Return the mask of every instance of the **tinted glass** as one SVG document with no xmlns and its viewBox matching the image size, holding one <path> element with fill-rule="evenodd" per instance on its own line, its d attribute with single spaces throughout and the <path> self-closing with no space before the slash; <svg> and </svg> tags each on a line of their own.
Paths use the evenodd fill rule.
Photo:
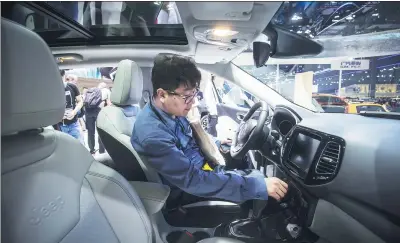
<svg viewBox="0 0 400 243">
<path fill-rule="evenodd" d="M 385 111 L 382 107 L 378 106 L 357 106 L 356 109 L 357 109 L 357 113 L 360 113 L 362 111 L 380 112 L 385 112 Z"/>
<path fill-rule="evenodd" d="M 114 44 L 138 40 L 145 43 L 158 37 L 158 43 L 168 43 L 168 41 L 176 39 L 187 41 L 186 35 L 175 2 L 71 2 L 52 2 L 48 1 L 23 5 L 15 2 L 6 12 L 3 16 L 21 24 L 38 33 L 47 43 L 52 44 L 79 41 L 83 39 L 88 39 L 99 42 L 103 41 L 113 41 Z M 56 21 L 50 15 L 55 15 L 86 32 L 90 33 L 94 37 L 90 37 L 83 35 L 78 31 L 68 28 Z M 34 4 L 37 4 L 47 10 L 46 13 L 35 11 Z M 12 2 L 7 5 L 11 6 Z"/>
</svg>

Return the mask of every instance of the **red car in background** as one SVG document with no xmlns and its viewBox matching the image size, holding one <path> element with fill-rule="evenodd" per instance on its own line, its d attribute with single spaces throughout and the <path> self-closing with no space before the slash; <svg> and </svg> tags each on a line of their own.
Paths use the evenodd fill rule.
<svg viewBox="0 0 400 243">
<path fill-rule="evenodd" d="M 334 113 L 345 113 L 345 109 L 348 104 L 345 100 L 338 96 L 329 94 L 313 94 L 313 98 L 319 103 L 324 110 L 325 112 Z"/>
</svg>

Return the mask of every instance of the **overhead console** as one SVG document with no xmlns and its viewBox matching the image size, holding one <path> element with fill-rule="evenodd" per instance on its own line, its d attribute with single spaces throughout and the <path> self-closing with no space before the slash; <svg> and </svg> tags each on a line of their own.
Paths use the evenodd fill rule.
<svg viewBox="0 0 400 243">
<path fill-rule="evenodd" d="M 222 2 L 177 2 L 177 6 L 183 22 L 188 39 L 190 43 L 196 43 L 196 49 L 194 57 L 197 63 L 210 64 L 229 62 L 240 53 L 248 48 L 253 41 L 261 34 L 271 20 L 283 2 L 233 2 L 229 4 Z"/>
<path fill-rule="evenodd" d="M 281 153 L 282 163 L 291 173 L 305 184 L 310 185 L 317 185 L 326 183 L 332 181 L 339 171 L 345 148 L 345 142 L 342 138 L 307 128 L 298 125 L 297 124 L 283 141 Z"/>
</svg>

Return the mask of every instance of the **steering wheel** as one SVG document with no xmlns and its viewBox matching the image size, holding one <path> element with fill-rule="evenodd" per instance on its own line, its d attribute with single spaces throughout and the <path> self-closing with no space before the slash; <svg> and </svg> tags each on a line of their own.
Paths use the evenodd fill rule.
<svg viewBox="0 0 400 243">
<path fill-rule="evenodd" d="M 236 159 L 240 159 L 251 149 L 255 149 L 257 143 L 264 135 L 263 131 L 264 125 L 268 117 L 269 113 L 267 102 L 261 101 L 253 105 L 241 122 L 232 141 L 232 145 L 230 151 L 232 157 Z M 261 109 L 258 121 L 253 120 L 255 119 L 250 119 L 254 113 L 257 109 Z"/>
</svg>

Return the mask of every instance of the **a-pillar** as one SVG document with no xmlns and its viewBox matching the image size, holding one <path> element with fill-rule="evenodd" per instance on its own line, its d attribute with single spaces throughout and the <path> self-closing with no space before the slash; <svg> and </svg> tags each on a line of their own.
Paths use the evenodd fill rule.
<svg viewBox="0 0 400 243">
<path fill-rule="evenodd" d="M 370 73 L 369 71 L 370 77 L 369 81 L 370 83 L 370 96 L 371 98 L 375 98 L 376 90 L 376 84 L 378 79 L 377 76 L 379 74 L 377 68 L 377 58 L 375 57 L 371 57 L 370 60 L 370 69 L 369 67 Z"/>
</svg>

